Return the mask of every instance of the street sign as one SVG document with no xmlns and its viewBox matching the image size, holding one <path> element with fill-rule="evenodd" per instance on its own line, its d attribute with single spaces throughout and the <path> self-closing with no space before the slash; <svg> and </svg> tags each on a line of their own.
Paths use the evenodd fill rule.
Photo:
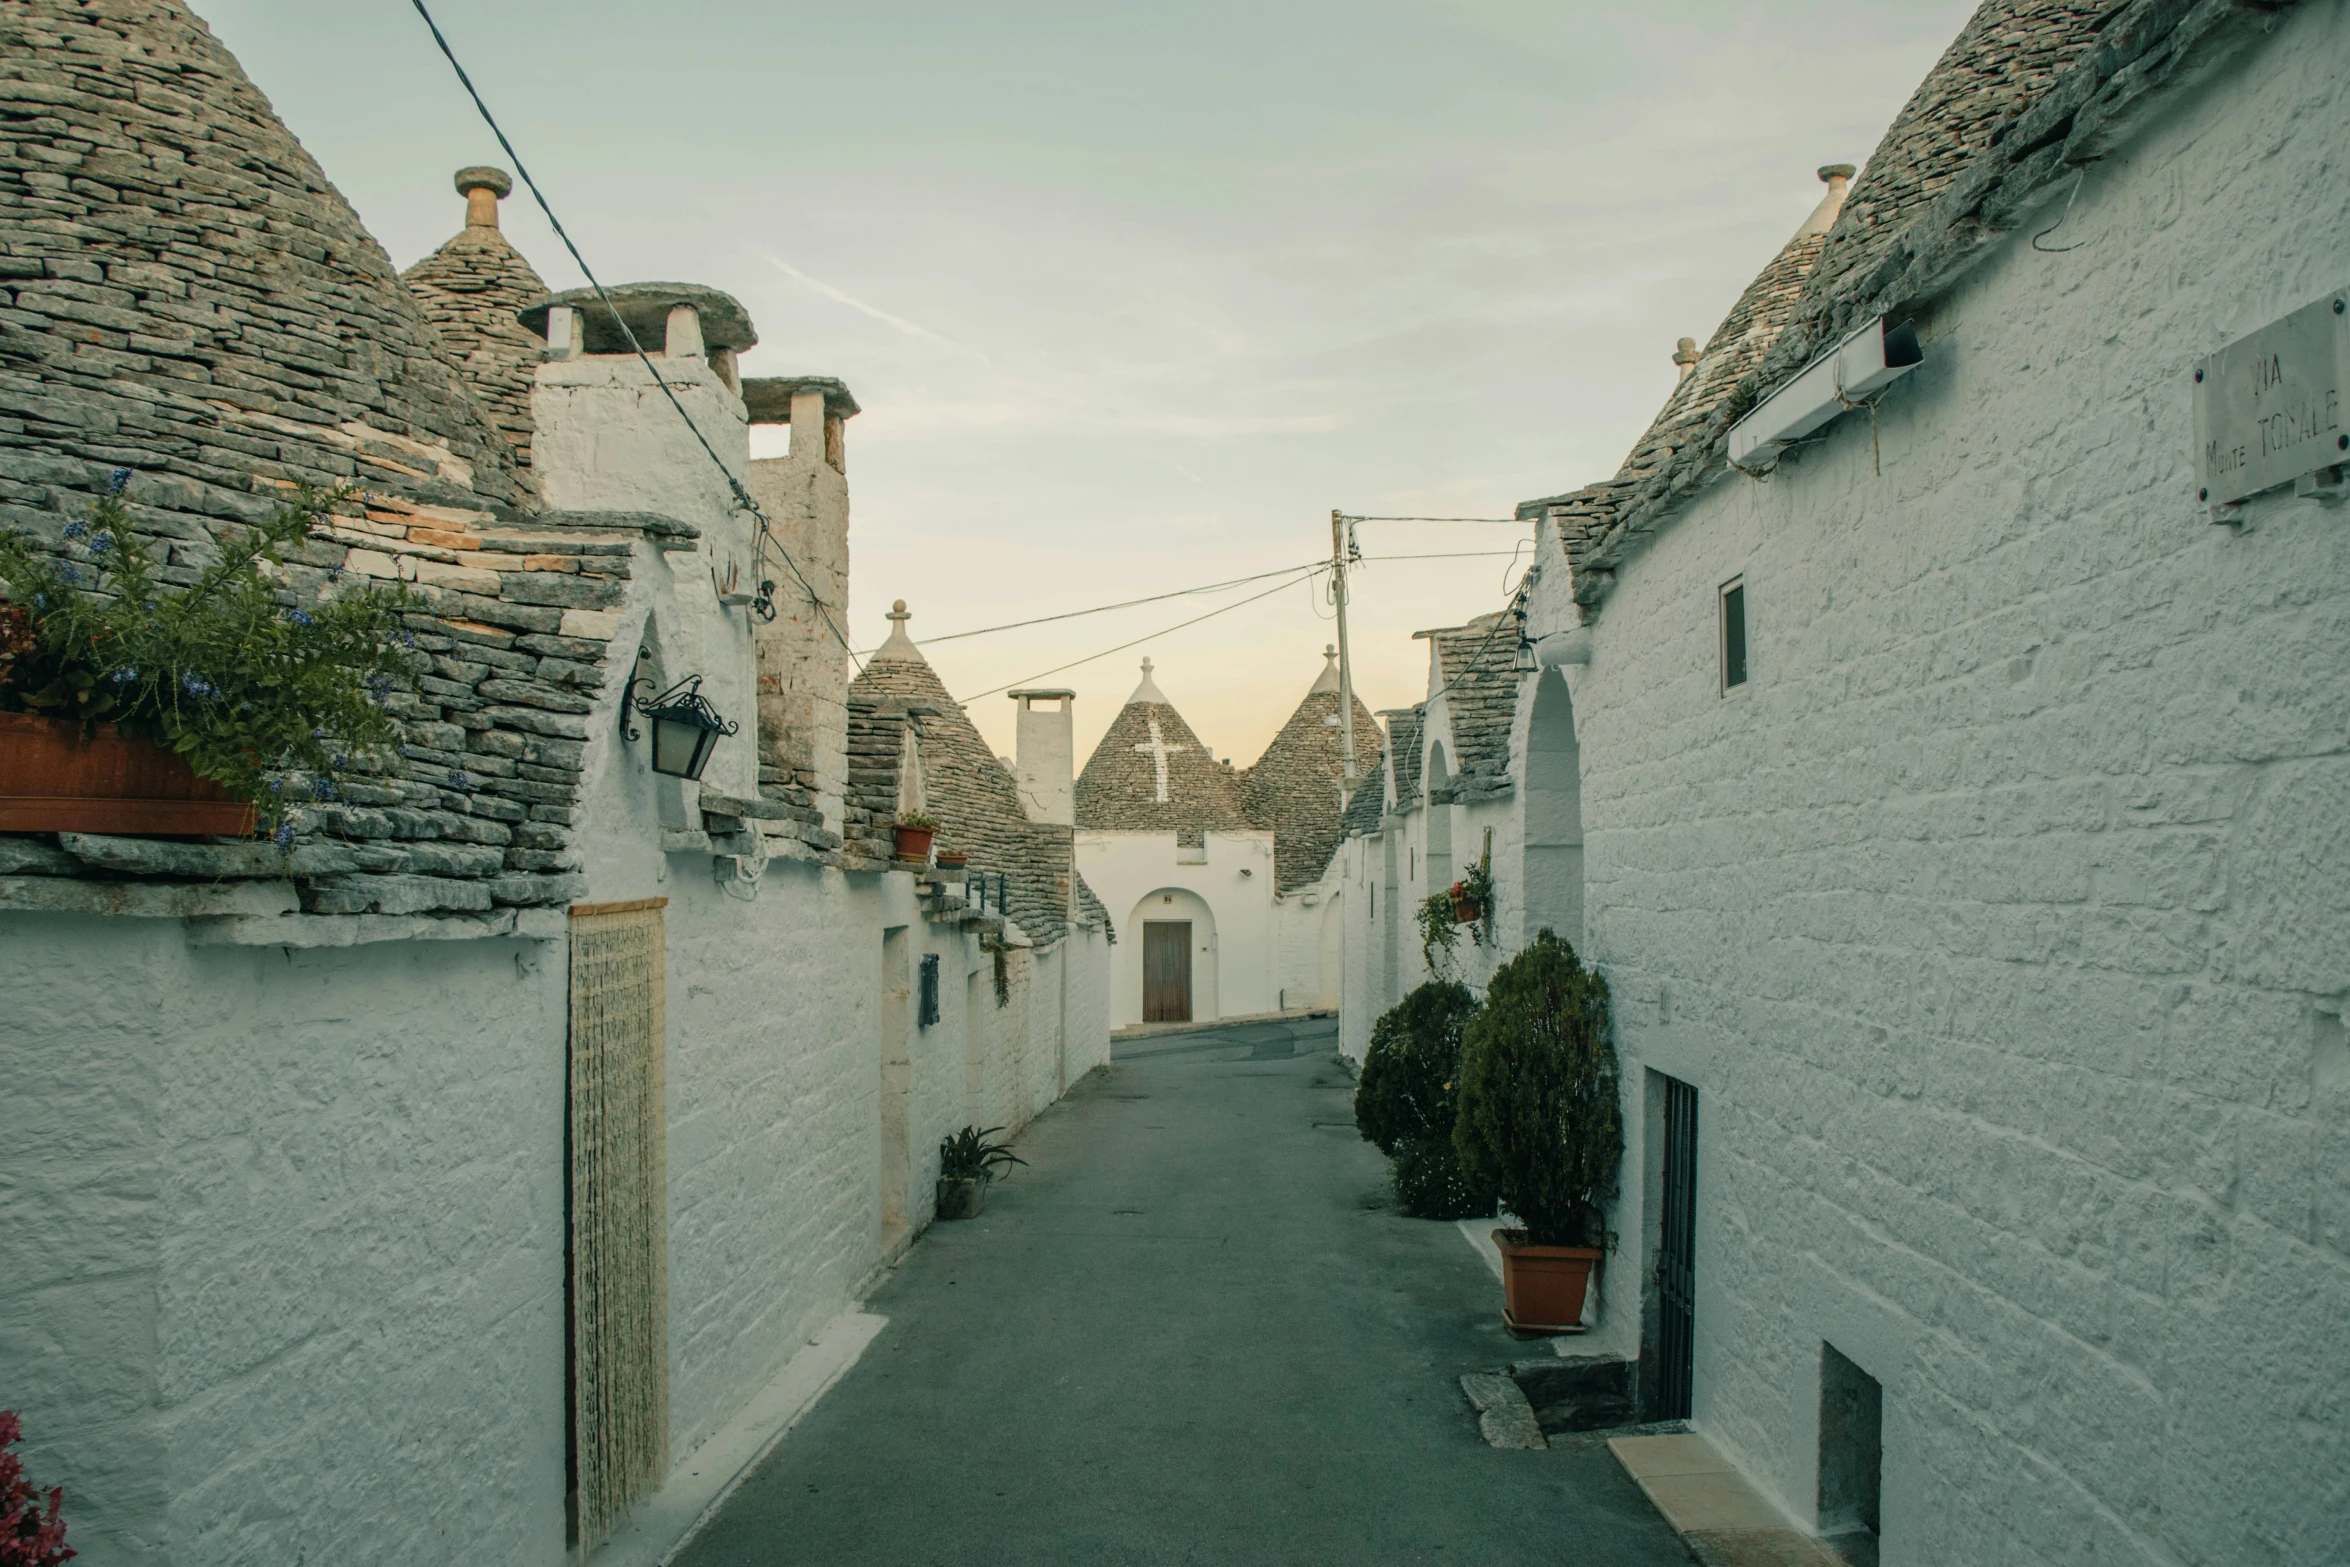
<svg viewBox="0 0 2350 1567">
<path fill-rule="evenodd" d="M 2350 460 L 2350 433 L 2344 425 L 2343 391 L 2350 378 L 2350 289 L 2319 299 L 2206 358 L 2194 372 L 2198 502 L 2217 508 Z"/>
</svg>

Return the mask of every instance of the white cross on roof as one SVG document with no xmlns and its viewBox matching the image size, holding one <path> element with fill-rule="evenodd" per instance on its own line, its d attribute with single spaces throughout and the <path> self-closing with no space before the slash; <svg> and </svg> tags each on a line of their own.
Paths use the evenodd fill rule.
<svg viewBox="0 0 2350 1567">
<path fill-rule="evenodd" d="M 1172 745 L 1165 742 L 1159 722 L 1153 718 L 1148 723 L 1151 738 L 1148 743 L 1136 745 L 1133 749 L 1138 753 L 1151 755 L 1155 770 L 1155 803 L 1168 803 L 1168 756 L 1191 748 L 1180 744 Z"/>
</svg>

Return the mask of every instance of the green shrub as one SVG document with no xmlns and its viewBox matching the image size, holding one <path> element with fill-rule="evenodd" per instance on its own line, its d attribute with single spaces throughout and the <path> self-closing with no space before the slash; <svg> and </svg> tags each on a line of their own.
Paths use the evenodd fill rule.
<svg viewBox="0 0 2350 1567">
<path fill-rule="evenodd" d="M 1449 1220 L 1493 1214 L 1497 1202 L 1490 1188 L 1471 1181 L 1461 1168 L 1450 1133 L 1426 1135 L 1401 1144 L 1394 1155 L 1392 1174 L 1399 1207 L 1408 1217 Z"/>
<path fill-rule="evenodd" d="M 1374 1024 L 1355 1099 L 1356 1122 L 1361 1135 L 1391 1157 L 1405 1143 L 1432 1135 L 1449 1136 L 1453 1124 L 1456 1072 L 1464 1026 L 1477 1007 L 1474 997 L 1463 985 L 1447 981 L 1428 981 L 1414 990 Z"/>
<path fill-rule="evenodd" d="M 1463 1170 L 1471 1181 L 1491 1187 L 1524 1224 L 1534 1245 L 1600 1245 L 1605 1233 L 1600 1204 L 1613 1195 L 1623 1147 L 1618 1060 L 1611 1044 L 1607 987 L 1600 975 L 1581 966 L 1571 946 L 1547 929 L 1492 976 L 1485 1003 L 1463 1031 L 1454 1137 Z"/>
<path fill-rule="evenodd" d="M 389 763 L 403 734 L 387 703 L 424 665 L 401 618 L 414 606 L 404 587 L 341 582 L 305 604 L 286 585 L 286 557 L 326 531 L 330 509 L 351 499 L 350 493 L 299 486 L 262 522 L 221 532 L 209 559 L 185 585 L 172 582 L 133 531 L 129 508 L 114 494 L 100 500 L 88 522 L 67 525 L 60 555 L 21 530 L 0 530 L 0 572 L 10 604 L 0 642 L 0 708 L 76 720 L 89 729 L 104 721 L 161 743 L 237 798 L 254 802 L 260 827 L 290 841 L 285 772 L 308 773 L 317 798 L 329 798 L 346 768 Z"/>
</svg>

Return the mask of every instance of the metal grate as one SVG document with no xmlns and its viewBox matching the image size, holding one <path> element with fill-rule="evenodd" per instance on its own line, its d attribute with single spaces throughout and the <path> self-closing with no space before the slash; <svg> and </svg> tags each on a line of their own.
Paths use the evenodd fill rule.
<svg viewBox="0 0 2350 1567">
<path fill-rule="evenodd" d="M 569 1092 L 569 1208 L 572 1455 L 577 1539 L 589 1550 L 618 1530 L 633 1502 L 659 1483 L 667 1468 L 668 1409 L 666 1315 L 664 900 L 576 908 L 571 922 Z"/>
<path fill-rule="evenodd" d="M 1660 1305 L 1659 1360 L 1654 1420 L 1688 1418 L 1692 1407 L 1694 1319 L 1694 1243 L 1697 1166 L 1697 1089 L 1686 1083 L 1664 1076 L 1663 1204 L 1656 1276 Z"/>
</svg>

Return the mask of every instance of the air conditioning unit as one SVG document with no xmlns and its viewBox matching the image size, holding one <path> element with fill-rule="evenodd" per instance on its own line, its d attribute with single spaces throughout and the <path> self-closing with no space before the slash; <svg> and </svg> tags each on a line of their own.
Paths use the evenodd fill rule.
<svg viewBox="0 0 2350 1567">
<path fill-rule="evenodd" d="M 1907 321 L 1890 325 L 1882 317 L 1872 320 L 1770 394 L 1729 430 L 1728 454 L 1731 464 L 1750 471 L 1771 465 L 1785 448 L 1824 427 L 1851 405 L 1869 399 L 1923 361 L 1915 325 Z"/>
</svg>

